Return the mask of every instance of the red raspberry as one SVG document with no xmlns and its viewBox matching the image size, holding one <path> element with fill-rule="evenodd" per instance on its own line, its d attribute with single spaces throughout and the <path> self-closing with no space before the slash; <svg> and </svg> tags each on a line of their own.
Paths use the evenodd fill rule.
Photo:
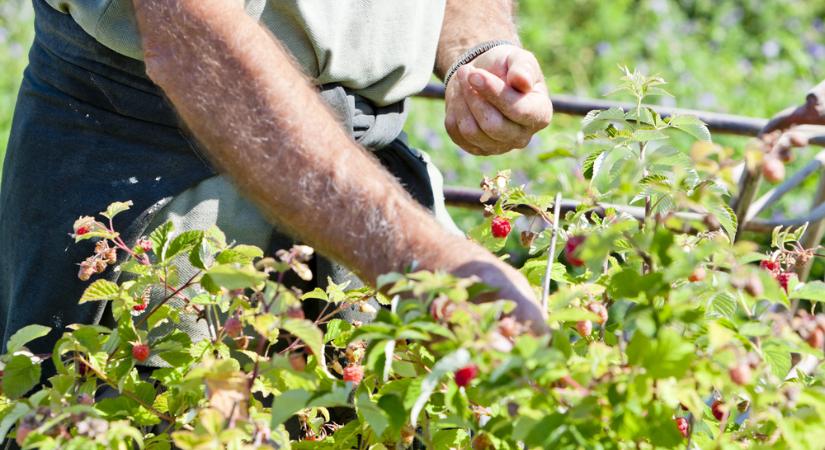
<svg viewBox="0 0 825 450">
<path fill-rule="evenodd" d="M 347 382 L 351 382 L 356 385 L 362 381 L 364 374 L 364 368 L 359 364 L 351 364 L 343 369 L 343 379 Z"/>
<path fill-rule="evenodd" d="M 711 406 L 712 413 L 715 418 L 720 421 L 722 420 L 725 414 L 723 403 L 720 399 L 715 399 Z"/>
<path fill-rule="evenodd" d="M 477 376 L 478 372 L 478 367 L 474 364 L 470 364 L 457 370 L 454 375 L 456 384 L 460 387 L 464 387 L 468 386 L 473 379 Z"/>
<path fill-rule="evenodd" d="M 79 226 L 75 233 L 77 236 L 81 236 L 86 234 L 90 232 L 90 230 L 88 227 L 82 226 L 80 228 Z"/>
<path fill-rule="evenodd" d="M 238 318 L 233 316 L 233 317 L 228 318 L 224 324 L 224 330 L 227 335 L 233 338 L 237 338 L 241 334 L 242 330 L 242 326 L 241 322 Z"/>
<path fill-rule="evenodd" d="M 689 424 L 687 419 L 683 417 L 676 417 L 675 420 L 676 425 L 680 433 L 684 438 L 688 437 L 689 428 Z"/>
<path fill-rule="evenodd" d="M 816 327 L 811 333 L 806 340 L 809 345 L 815 349 L 820 350 L 825 346 L 825 332 L 822 328 Z"/>
<path fill-rule="evenodd" d="M 505 217 L 497 216 L 492 220 L 491 227 L 491 231 L 493 236 L 497 238 L 504 238 L 508 236 L 511 230 L 511 224 L 509 220 Z"/>
<path fill-rule="evenodd" d="M 706 270 L 704 267 L 700 266 L 695 268 L 693 272 L 690 275 L 688 279 L 691 282 L 698 282 L 703 281 L 706 277 Z"/>
<path fill-rule="evenodd" d="M 580 267 L 584 265 L 584 261 L 576 256 L 576 252 L 579 246 L 584 243 L 586 239 L 585 236 L 571 236 L 568 240 L 565 246 L 565 256 L 567 260 L 572 266 L 576 267 Z"/>
<path fill-rule="evenodd" d="M 146 253 L 151 252 L 153 249 L 153 245 L 151 240 L 143 238 L 138 241 L 138 246 Z"/>
<path fill-rule="evenodd" d="M 788 286 L 789 282 L 792 277 L 793 274 L 788 272 L 783 272 L 775 275 L 775 278 L 779 283 L 785 291 L 787 294 L 788 290 Z"/>
<path fill-rule="evenodd" d="M 133 306 L 133 311 L 138 312 L 142 312 L 146 310 L 148 306 L 148 302 L 145 301 L 145 298 L 142 302 Z"/>
<path fill-rule="evenodd" d="M 580 321 L 576 323 L 576 328 L 579 334 L 583 337 L 588 337 L 592 334 L 593 328 L 592 322 L 588 321 Z"/>
<path fill-rule="evenodd" d="M 762 260 L 760 263 L 760 268 L 761 268 L 770 272 L 775 273 L 773 272 L 777 272 L 780 270 L 780 266 L 778 262 L 771 260 Z"/>
<path fill-rule="evenodd" d="M 141 362 L 145 361 L 150 355 L 150 347 L 146 344 L 136 344 L 132 347 L 131 351 L 133 358 L 138 361 Z"/>
</svg>

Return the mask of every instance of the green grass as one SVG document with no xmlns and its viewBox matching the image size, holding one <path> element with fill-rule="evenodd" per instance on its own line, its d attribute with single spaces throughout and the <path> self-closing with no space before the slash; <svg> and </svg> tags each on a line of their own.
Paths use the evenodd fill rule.
<svg viewBox="0 0 825 450">
<path fill-rule="evenodd" d="M 0 69 L 0 112 L 0 170 L 2 166 L 2 157 L 5 153 L 15 100 L 22 75 L 26 62 L 26 55 L 33 36 L 33 15 L 30 1 L 22 0 L 6 0 L 0 3 Z"/>
</svg>

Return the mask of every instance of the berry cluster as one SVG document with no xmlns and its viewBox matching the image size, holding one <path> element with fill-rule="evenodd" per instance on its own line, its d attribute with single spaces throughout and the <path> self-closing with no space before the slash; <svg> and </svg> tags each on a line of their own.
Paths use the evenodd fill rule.
<svg viewBox="0 0 825 450">
<path fill-rule="evenodd" d="M 783 270 L 779 262 L 771 259 L 767 259 L 760 262 L 760 267 L 765 270 L 771 273 L 774 278 L 782 287 L 787 294 L 789 282 L 790 281 L 794 273 Z"/>
<path fill-rule="evenodd" d="M 83 281 L 89 280 L 92 275 L 98 274 L 104 272 L 108 266 L 117 263 L 117 249 L 109 246 L 108 240 L 101 240 L 96 243 L 95 248 L 95 254 L 91 256 L 81 263 L 78 274 L 78 278 Z M 84 227 L 80 227 L 76 232 L 77 235 L 80 231 L 84 231 L 83 235 L 89 232 Z"/>
</svg>

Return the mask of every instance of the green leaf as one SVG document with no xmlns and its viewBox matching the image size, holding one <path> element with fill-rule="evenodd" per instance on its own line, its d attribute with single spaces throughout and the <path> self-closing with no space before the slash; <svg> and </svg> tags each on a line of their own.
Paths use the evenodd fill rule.
<svg viewBox="0 0 825 450">
<path fill-rule="evenodd" d="M 372 401 L 366 392 L 361 392 L 355 399 L 356 408 L 358 413 L 363 419 L 373 430 L 377 436 L 381 436 L 390 424 L 390 421 L 387 413 L 386 413 Z"/>
<path fill-rule="evenodd" d="M 115 202 L 109 205 L 106 211 L 99 213 L 103 216 L 109 219 L 113 219 L 117 215 L 130 209 L 133 204 L 132 200 L 125 202 Z"/>
<path fill-rule="evenodd" d="M 762 352 L 766 361 L 770 367 L 773 374 L 781 380 L 787 376 L 791 368 L 791 356 L 790 348 L 783 342 L 776 339 L 765 340 L 762 346 Z"/>
<path fill-rule="evenodd" d="M 312 394 L 304 390 L 289 390 L 275 397 L 272 409 L 271 427 L 274 428 L 283 423 L 295 413 L 306 407 L 307 402 L 311 399 Z"/>
<path fill-rule="evenodd" d="M 234 247 L 223 251 L 217 256 L 216 261 L 221 264 L 237 263 L 240 264 L 250 264 L 257 258 L 263 257 L 263 251 L 257 247 L 249 245 L 238 245 Z"/>
<path fill-rule="evenodd" d="M 606 110 L 592 111 L 585 116 L 582 121 L 582 131 L 586 134 L 591 134 L 602 130 L 608 123 L 613 122 L 625 123 L 625 113 L 620 107 L 613 107 Z"/>
<path fill-rule="evenodd" d="M 9 431 L 16 423 L 20 419 L 30 412 L 31 408 L 26 402 L 14 402 L 14 405 L 8 413 L 7 412 L 0 423 L 0 442 L 4 442 Z"/>
<path fill-rule="evenodd" d="M 152 247 L 157 255 L 163 255 L 165 251 L 165 247 L 169 239 L 173 226 L 172 221 L 168 221 L 158 227 L 149 235 L 149 239 L 152 243 Z"/>
<path fill-rule="evenodd" d="M 439 360 L 435 365 L 430 373 L 423 379 L 420 392 L 412 408 L 410 418 L 413 427 L 417 426 L 417 419 L 435 389 L 443 376 L 447 374 L 455 371 L 469 364 L 471 357 L 469 352 L 465 349 L 461 348 Z"/>
<path fill-rule="evenodd" d="M 181 253 L 188 252 L 194 248 L 199 247 L 204 235 L 203 231 L 197 230 L 191 230 L 183 232 L 172 240 L 167 249 L 163 252 L 162 259 L 165 260 L 171 260 Z"/>
<path fill-rule="evenodd" d="M 214 266 L 207 271 L 202 280 L 202 285 L 213 293 L 217 293 L 215 287 L 222 287 L 231 290 L 242 289 L 255 286 L 267 280 L 267 274 L 259 272 L 250 266 L 241 266 L 225 264 L 220 264 Z"/>
<path fill-rule="evenodd" d="M 650 376 L 658 379 L 670 377 L 680 378 L 691 367 L 691 363 L 695 357 L 695 351 L 694 346 L 670 329 L 663 329 L 655 339 L 650 338 L 640 331 L 635 332 L 627 348 L 627 356 L 630 364 L 645 368 Z"/>
<path fill-rule="evenodd" d="M 813 281 L 798 285 L 797 288 L 790 292 L 789 297 L 792 299 L 800 299 L 818 302 L 825 302 L 825 284 L 821 281 Z"/>
<path fill-rule="evenodd" d="M 706 125 L 698 117 L 690 115 L 675 115 L 670 118 L 669 123 L 671 127 L 679 130 L 699 140 L 706 141 L 711 141 L 711 135 Z"/>
<path fill-rule="evenodd" d="M 320 329 L 311 321 L 304 319 L 288 319 L 282 321 L 281 328 L 293 335 L 302 340 L 309 350 L 315 355 L 320 355 L 322 351 L 324 336 Z"/>
<path fill-rule="evenodd" d="M 5 366 L 2 381 L 4 394 L 11 399 L 16 399 L 21 397 L 38 384 L 40 380 L 41 368 L 39 364 L 33 363 L 30 357 L 23 355 L 14 355 Z"/>
<path fill-rule="evenodd" d="M 120 290 L 119 286 L 115 283 L 104 279 L 98 279 L 86 288 L 79 302 L 81 304 L 93 301 L 107 301 L 115 299 L 119 296 Z"/>
<path fill-rule="evenodd" d="M 12 354 L 22 348 L 28 343 L 34 340 L 47 335 L 51 331 L 50 327 L 39 325 L 29 325 L 19 330 L 11 336 L 7 343 L 7 353 Z"/>
</svg>

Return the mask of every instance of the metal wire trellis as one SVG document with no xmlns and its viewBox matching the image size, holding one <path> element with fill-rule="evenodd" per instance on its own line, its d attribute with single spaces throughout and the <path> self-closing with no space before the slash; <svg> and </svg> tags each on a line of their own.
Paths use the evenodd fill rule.
<svg viewBox="0 0 825 450">
<path fill-rule="evenodd" d="M 812 248 L 820 243 L 825 233 L 825 165 L 825 150 L 822 150 L 800 170 L 761 197 L 756 199 L 762 173 L 742 167 L 738 195 L 730 203 L 737 216 L 740 231 L 768 233 L 778 226 L 800 226 L 807 223 L 808 227 L 800 242 L 805 248 Z M 663 117 L 675 115 L 694 115 L 703 121 L 713 133 L 753 137 L 760 137 L 765 129 L 773 126 L 778 119 L 766 119 L 696 110 L 647 105 Z M 812 175 L 819 175 L 818 186 L 809 211 L 797 217 L 762 219 L 756 217 Z M 603 110 L 616 107 L 628 110 L 636 106 L 628 103 L 580 98 L 566 95 L 553 95 L 551 99 L 556 113 L 583 116 L 594 110 Z M 482 190 L 463 187 L 446 187 L 445 198 L 448 205 L 472 208 L 481 208 L 485 205 L 480 201 Z M 644 208 L 621 205 L 602 204 L 593 211 L 597 214 L 603 214 L 605 209 L 612 208 L 640 219 L 644 219 Z M 800 128 L 800 132 L 809 135 L 809 145 L 825 147 L 825 127 Z M 806 102 L 811 107 L 825 108 L 825 82 L 809 93 Z M 432 99 L 444 99 L 444 86 L 431 84 L 417 96 Z M 576 209 L 580 202 L 562 199 L 560 206 L 562 213 Z M 686 219 L 701 220 L 702 216 L 698 213 L 682 212 L 676 215 Z M 798 268 L 798 274 L 802 280 L 806 279 L 810 270 L 810 263 Z M 535 212 L 525 207 L 522 213 L 529 214 Z M 494 198 L 487 203 L 495 203 Z"/>
</svg>

